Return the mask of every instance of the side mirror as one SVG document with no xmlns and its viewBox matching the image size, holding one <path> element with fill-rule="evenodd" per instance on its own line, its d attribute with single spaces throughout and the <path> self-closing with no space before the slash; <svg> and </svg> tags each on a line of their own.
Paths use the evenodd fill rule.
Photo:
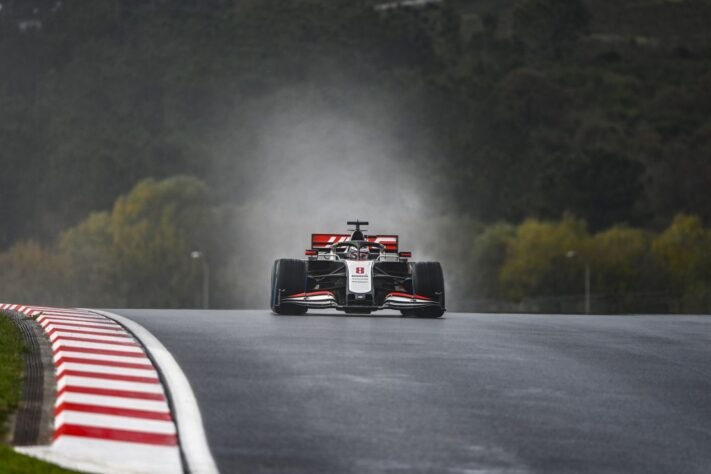
<svg viewBox="0 0 711 474">
<path fill-rule="evenodd" d="M 398 256 L 401 258 L 411 258 L 412 256 L 412 252 L 408 251 L 401 251 L 403 252 L 399 252 Z"/>
<path fill-rule="evenodd" d="M 315 256 L 319 253 L 318 252 L 317 250 L 316 250 L 309 249 L 305 250 L 305 255 L 308 256 Z"/>
</svg>

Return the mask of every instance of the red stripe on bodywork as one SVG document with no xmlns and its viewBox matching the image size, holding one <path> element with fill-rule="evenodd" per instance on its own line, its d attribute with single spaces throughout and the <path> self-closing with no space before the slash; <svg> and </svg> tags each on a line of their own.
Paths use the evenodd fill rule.
<svg viewBox="0 0 711 474">
<path fill-rule="evenodd" d="M 288 296 L 288 298 L 304 297 L 311 296 L 325 295 L 329 295 L 333 296 L 333 293 L 329 291 L 315 291 L 317 292 L 313 292 L 301 293 Z"/>
<path fill-rule="evenodd" d="M 70 386 L 66 386 L 57 392 L 56 397 L 58 398 L 66 392 L 87 394 L 94 395 L 127 398 L 132 398 L 146 400 L 161 401 L 165 401 L 165 396 L 160 393 L 156 393 L 133 391 L 110 389 L 106 389 L 91 387 Z"/>
<path fill-rule="evenodd" d="M 366 239 L 370 242 L 375 242 L 379 240 L 381 241 L 377 242 L 383 245 L 387 251 L 396 252 L 398 251 L 398 243 L 399 237 L 396 235 L 377 235 L 373 236 L 366 236 Z"/>
<path fill-rule="evenodd" d="M 55 431 L 53 438 L 55 440 L 62 436 L 72 436 L 104 439 L 108 440 L 130 442 L 144 444 L 171 446 L 177 445 L 177 436 L 173 434 L 169 434 L 149 433 L 125 430 L 104 428 L 69 424 L 64 424 Z"/>
<path fill-rule="evenodd" d="M 172 421 L 171 413 L 165 412 L 157 412 L 145 410 L 132 409 L 116 407 L 111 407 L 94 405 L 68 402 L 66 402 L 55 408 L 55 416 L 66 410 L 71 411 L 129 417 L 155 420 Z"/>
<path fill-rule="evenodd" d="M 431 298 L 419 295 L 414 294 L 410 294 L 398 292 L 392 292 L 387 295 L 388 296 L 395 296 L 411 298 L 415 298 L 428 300 L 432 300 Z"/>
<path fill-rule="evenodd" d="M 312 248 L 317 249 L 327 248 L 334 244 L 350 239 L 350 234 L 312 234 L 311 240 Z M 399 237 L 396 235 L 367 235 L 365 237 L 368 242 L 375 242 L 379 239 L 381 244 L 385 247 L 386 251 L 393 252 L 397 252 Z M 329 240 L 333 240 L 330 243 Z"/>
<path fill-rule="evenodd" d="M 141 383 L 152 384 L 157 384 L 160 382 L 158 378 L 154 377 L 148 377 L 113 374 L 109 374 L 97 372 L 92 372 L 72 370 L 63 370 L 57 377 L 57 381 L 61 380 L 63 377 L 68 376 L 84 377 L 100 379 L 121 381 Z"/>
</svg>

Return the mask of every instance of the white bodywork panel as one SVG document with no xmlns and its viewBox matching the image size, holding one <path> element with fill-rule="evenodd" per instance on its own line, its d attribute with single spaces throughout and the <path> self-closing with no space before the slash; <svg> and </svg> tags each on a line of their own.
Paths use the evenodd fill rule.
<svg viewBox="0 0 711 474">
<path fill-rule="evenodd" d="M 373 288 L 372 282 L 373 276 L 373 267 L 374 261 L 370 260 L 356 261 L 350 260 L 346 260 L 348 290 L 352 293 L 370 293 Z"/>
</svg>

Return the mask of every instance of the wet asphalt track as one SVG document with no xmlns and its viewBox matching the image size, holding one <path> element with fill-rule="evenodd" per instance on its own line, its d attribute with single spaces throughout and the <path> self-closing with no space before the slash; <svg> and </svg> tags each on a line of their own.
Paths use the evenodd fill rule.
<svg viewBox="0 0 711 474">
<path fill-rule="evenodd" d="M 441 320 L 404 319 L 397 317 L 347 317 L 337 313 L 294 317 L 276 316 L 267 311 L 234 311 L 114 310 L 144 325 L 170 350 L 190 380 L 201 409 L 213 454 L 222 473 L 309 473 L 430 472 L 434 473 L 521 472 L 632 472 L 711 473 L 711 317 L 657 316 L 614 317 L 448 314 Z"/>
</svg>

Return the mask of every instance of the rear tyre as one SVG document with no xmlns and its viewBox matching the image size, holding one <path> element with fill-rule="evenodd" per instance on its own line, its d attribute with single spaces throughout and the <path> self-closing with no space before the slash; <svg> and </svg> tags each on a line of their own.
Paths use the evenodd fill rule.
<svg viewBox="0 0 711 474">
<path fill-rule="evenodd" d="M 285 303 L 278 303 L 282 297 L 305 292 L 307 279 L 306 262 L 300 260 L 290 259 L 280 259 L 275 261 L 272 272 L 271 299 L 271 308 L 274 313 L 282 315 L 302 315 L 307 312 L 307 308 L 298 305 Z"/>
<path fill-rule="evenodd" d="M 441 266 L 439 262 L 419 262 L 412 264 L 412 281 L 413 293 L 419 295 L 427 297 L 441 302 L 441 306 L 402 310 L 403 316 L 411 316 L 421 318 L 440 318 L 444 313 L 445 295 L 443 273 Z"/>
</svg>

